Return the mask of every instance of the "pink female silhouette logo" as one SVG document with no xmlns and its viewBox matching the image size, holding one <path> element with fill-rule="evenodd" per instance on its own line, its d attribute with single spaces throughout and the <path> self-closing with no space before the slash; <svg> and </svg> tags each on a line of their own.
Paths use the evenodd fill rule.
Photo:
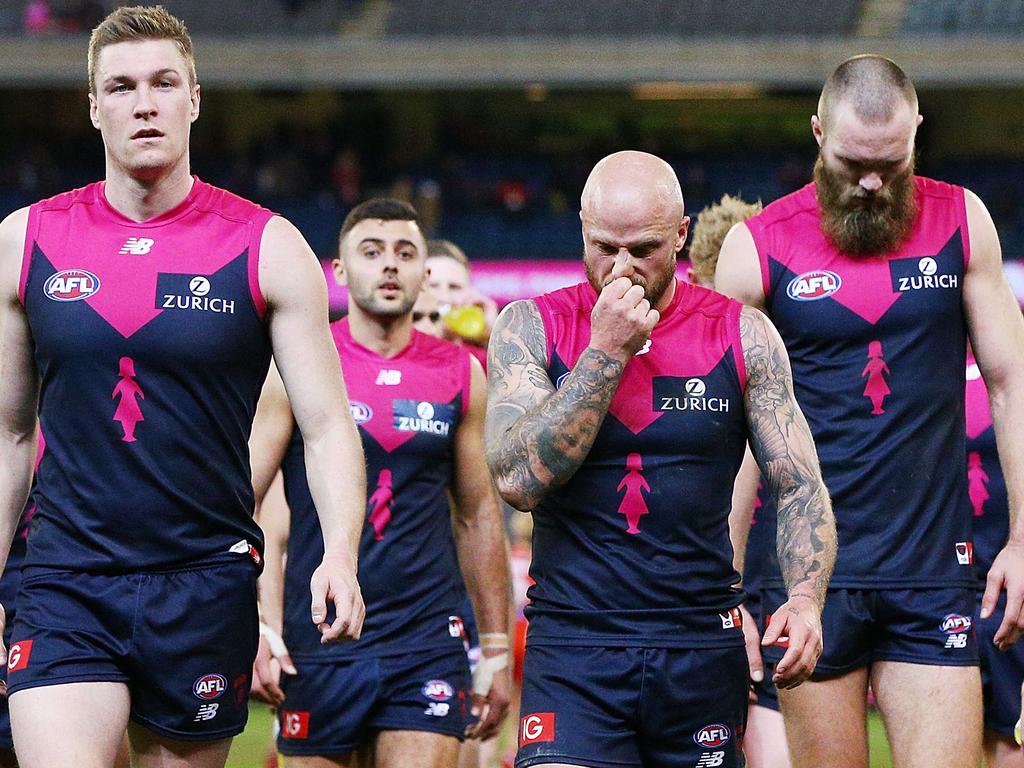
<svg viewBox="0 0 1024 768">
<path fill-rule="evenodd" d="M 368 500 L 368 518 L 374 530 L 375 540 L 379 541 L 383 540 L 384 531 L 392 519 L 391 511 L 394 501 L 394 495 L 392 487 L 392 474 L 390 470 L 385 468 L 380 471 L 376 488 Z"/>
<path fill-rule="evenodd" d="M 891 375 L 891 372 L 883 357 L 883 350 L 881 342 L 876 340 L 869 343 L 868 352 L 868 362 L 860 377 L 868 376 L 863 395 L 871 400 L 872 407 L 872 415 L 880 415 L 886 413 L 882 407 L 885 397 L 889 395 L 891 391 L 883 375 Z"/>
<path fill-rule="evenodd" d="M 145 399 L 145 395 L 135 379 L 136 374 L 133 360 L 129 357 L 121 357 L 119 364 L 119 374 L 120 379 L 112 394 L 112 400 L 121 397 L 112 420 L 119 422 L 123 430 L 122 442 L 136 442 L 135 432 L 137 423 L 145 419 L 137 398 Z"/>
<path fill-rule="evenodd" d="M 619 513 L 625 515 L 628 523 L 627 533 L 636 534 L 640 532 L 638 525 L 641 516 L 650 514 L 642 492 L 650 492 L 651 488 L 642 474 L 642 456 L 638 453 L 631 453 L 627 455 L 626 465 L 627 473 L 617 486 L 617 490 L 625 490 L 625 494 L 618 508 Z"/>
<path fill-rule="evenodd" d="M 984 516 L 984 504 L 991 497 L 986 488 L 989 478 L 983 467 L 982 458 L 978 452 L 969 452 L 968 457 L 968 494 L 973 510 L 974 517 Z"/>
</svg>

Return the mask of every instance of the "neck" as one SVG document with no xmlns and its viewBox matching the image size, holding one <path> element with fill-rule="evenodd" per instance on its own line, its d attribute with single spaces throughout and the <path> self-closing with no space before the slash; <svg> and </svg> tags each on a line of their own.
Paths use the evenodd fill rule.
<svg viewBox="0 0 1024 768">
<path fill-rule="evenodd" d="M 182 203 L 191 191 L 194 180 L 189 171 L 187 154 L 184 161 L 171 168 L 152 177 L 141 178 L 134 176 L 113 164 L 108 157 L 106 173 L 105 196 L 109 204 L 117 211 L 129 219 L 139 222 L 147 221 L 171 210 Z"/>
<path fill-rule="evenodd" d="M 662 313 L 672 302 L 676 288 L 676 279 L 673 278 L 666 289 L 658 300 L 653 308 Z"/>
<path fill-rule="evenodd" d="M 405 349 L 411 341 L 413 328 L 411 311 L 398 316 L 381 317 L 368 314 L 350 301 L 348 317 L 350 332 L 354 340 L 362 346 L 385 358 L 394 357 Z"/>
</svg>

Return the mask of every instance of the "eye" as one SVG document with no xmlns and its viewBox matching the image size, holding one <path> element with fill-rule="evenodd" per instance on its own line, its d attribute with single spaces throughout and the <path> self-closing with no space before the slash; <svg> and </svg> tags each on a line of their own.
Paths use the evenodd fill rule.
<svg viewBox="0 0 1024 768">
<path fill-rule="evenodd" d="M 111 93 L 121 93 L 126 92 L 130 89 L 126 84 L 120 83 L 113 86 L 110 90 Z"/>
</svg>

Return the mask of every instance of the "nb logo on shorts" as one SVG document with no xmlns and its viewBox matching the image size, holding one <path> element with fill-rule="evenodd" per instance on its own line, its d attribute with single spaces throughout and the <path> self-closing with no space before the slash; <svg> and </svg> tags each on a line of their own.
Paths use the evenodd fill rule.
<svg viewBox="0 0 1024 768">
<path fill-rule="evenodd" d="M 519 733 L 519 746 L 522 747 L 534 743 L 551 742 L 555 741 L 555 713 L 551 712 L 532 713 L 521 718 Z"/>
<path fill-rule="evenodd" d="M 425 715 L 436 717 L 448 717 L 450 710 L 450 704 L 443 702 L 429 702 L 427 709 L 423 710 Z"/>
<path fill-rule="evenodd" d="M 724 763 L 725 752 L 720 750 L 710 752 L 706 752 L 702 753 L 696 765 L 696 768 L 716 768 Z"/>
<path fill-rule="evenodd" d="M 200 706 L 193 722 L 202 722 L 211 720 L 215 718 L 218 712 L 219 707 L 219 703 L 209 703 Z"/>
</svg>

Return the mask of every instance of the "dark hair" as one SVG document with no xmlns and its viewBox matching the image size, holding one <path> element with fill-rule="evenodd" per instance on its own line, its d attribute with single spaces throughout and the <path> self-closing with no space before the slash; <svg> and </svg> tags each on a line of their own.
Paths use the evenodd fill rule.
<svg viewBox="0 0 1024 768">
<path fill-rule="evenodd" d="M 339 243 L 348 232 L 361 222 L 368 219 L 386 221 L 413 221 L 418 227 L 420 223 L 417 212 L 413 206 L 397 199 L 380 197 L 370 199 L 354 207 L 345 218 L 339 234 Z"/>
<path fill-rule="evenodd" d="M 818 113 L 823 123 L 827 122 L 835 106 L 842 102 L 849 102 L 860 119 L 869 123 L 883 123 L 889 120 L 900 104 L 907 104 L 916 112 L 918 105 L 916 90 L 904 71 L 892 60 L 876 54 L 863 54 L 848 59 L 840 64 L 830 75 L 825 83 L 819 100 Z"/>
</svg>

